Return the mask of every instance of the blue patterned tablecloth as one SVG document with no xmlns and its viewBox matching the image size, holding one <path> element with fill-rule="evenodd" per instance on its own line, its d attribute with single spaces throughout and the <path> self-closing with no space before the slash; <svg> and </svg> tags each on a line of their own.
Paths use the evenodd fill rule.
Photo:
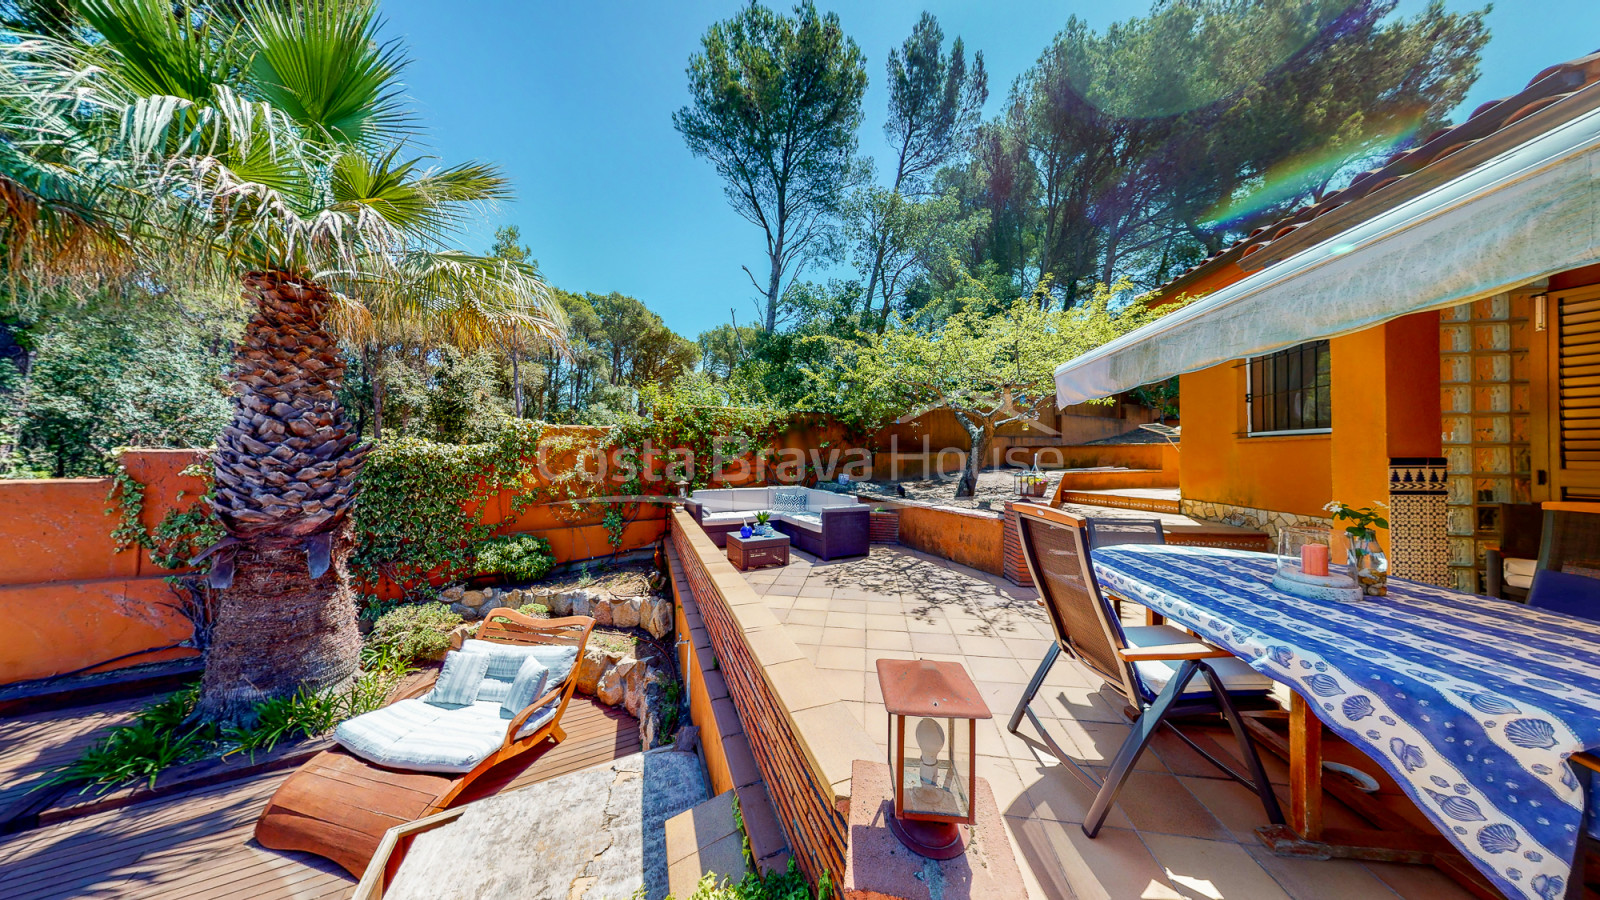
<svg viewBox="0 0 1600 900">
<path fill-rule="evenodd" d="M 1174 545 L 1128 545 L 1095 550 L 1093 565 L 1104 589 L 1161 613 L 1235 654 L 1257 670 L 1290 686 L 1311 703 L 1326 726 L 1373 757 L 1506 896 L 1545 900 L 1562 897 L 1583 819 L 1579 784 L 1564 760 L 1574 752 L 1600 748 L 1600 623 L 1416 583 L 1391 580 L 1389 596 L 1352 603 L 1304 600 L 1273 590 L 1274 555 Z"/>
</svg>

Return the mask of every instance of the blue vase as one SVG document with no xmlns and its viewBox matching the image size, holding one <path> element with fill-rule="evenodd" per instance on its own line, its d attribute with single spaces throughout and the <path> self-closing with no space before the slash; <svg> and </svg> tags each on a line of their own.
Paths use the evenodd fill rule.
<svg viewBox="0 0 1600 900">
<path fill-rule="evenodd" d="M 740 530 L 740 537 L 743 539 L 748 539 L 752 537 L 754 532 L 749 525 L 743 525 Z"/>
</svg>

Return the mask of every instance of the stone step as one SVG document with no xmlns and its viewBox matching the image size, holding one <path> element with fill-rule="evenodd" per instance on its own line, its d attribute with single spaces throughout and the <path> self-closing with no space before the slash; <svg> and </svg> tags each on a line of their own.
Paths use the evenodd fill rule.
<svg viewBox="0 0 1600 900">
<path fill-rule="evenodd" d="M 737 883 L 751 870 L 744 852 L 744 836 L 740 831 L 734 811 L 735 792 L 729 790 L 666 821 L 665 828 L 669 890 L 673 897 L 686 898 L 694 894 L 696 886 L 705 874 L 714 874 L 719 882 Z"/>
<path fill-rule="evenodd" d="M 1087 491 L 1062 490 L 1059 502 L 1100 507 L 1132 510 L 1172 515 L 1181 515 L 1181 502 L 1174 490 L 1171 496 L 1163 496 L 1165 491 Z"/>
</svg>

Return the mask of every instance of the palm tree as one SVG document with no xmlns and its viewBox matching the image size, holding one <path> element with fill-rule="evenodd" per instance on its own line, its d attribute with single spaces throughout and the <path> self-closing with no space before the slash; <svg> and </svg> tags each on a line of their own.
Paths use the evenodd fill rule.
<svg viewBox="0 0 1600 900">
<path fill-rule="evenodd" d="M 237 21 L 205 8 L 154 0 L 82 0 L 79 11 L 102 40 L 69 45 L 41 40 L 28 58 L 43 93 L 71 97 L 52 105 L 97 145 L 126 160 L 109 202 L 85 207 L 119 222 L 118 234 L 168 276 L 242 270 L 243 297 L 255 307 L 236 356 L 234 414 L 212 453 L 216 484 L 212 507 L 228 535 L 207 552 L 218 597 L 200 700 L 200 713 L 218 721 L 248 718 L 261 699 L 344 685 L 357 670 L 359 645 L 355 607 L 344 565 L 350 548 L 343 534 L 367 448 L 335 396 L 345 365 L 334 331 L 403 317 L 462 336 L 513 328 L 558 337 L 559 315 L 531 267 L 447 250 L 449 236 L 478 205 L 508 196 L 506 181 L 492 166 L 469 164 L 440 169 L 401 154 L 414 128 L 397 92 L 405 58 L 397 44 L 379 42 L 372 0 L 243 0 Z"/>
</svg>

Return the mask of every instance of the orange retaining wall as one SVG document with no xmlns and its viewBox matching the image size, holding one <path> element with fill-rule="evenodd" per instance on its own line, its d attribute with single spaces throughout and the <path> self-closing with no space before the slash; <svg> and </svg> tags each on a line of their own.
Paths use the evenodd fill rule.
<svg viewBox="0 0 1600 900">
<path fill-rule="evenodd" d="M 1005 574 L 1004 521 L 1000 513 L 953 508 L 873 503 L 899 513 L 899 543 L 992 574 L 1001 575 Z"/>
<path fill-rule="evenodd" d="M 154 565 L 140 547 L 117 553 L 111 535 L 120 514 L 108 498 L 114 479 L 107 478 L 0 481 L 0 620 L 8 623 L 8 638 L 0 643 L 0 684 L 51 677 L 92 667 L 103 670 L 194 655 L 194 650 L 179 648 L 99 665 L 120 656 L 176 644 L 193 636 L 188 620 L 162 605 L 176 599 L 162 578 L 173 573 Z M 181 474 L 182 469 L 205 459 L 205 451 L 140 449 L 125 452 L 121 460 L 128 473 L 145 486 L 142 525 L 152 531 L 171 509 L 190 507 L 206 488 L 202 479 Z M 568 503 L 532 506 L 496 533 L 532 533 L 549 539 L 558 564 L 608 555 L 613 551 L 601 521 L 607 508 L 598 504 L 575 514 Z M 623 551 L 655 544 L 666 531 L 666 509 L 642 505 L 623 530 Z M 511 491 L 490 499 L 480 512 L 485 522 L 501 522 L 511 509 Z M 550 426 L 547 435 L 598 433 L 598 429 Z M 569 461 L 556 456 L 549 464 L 554 469 Z"/>
</svg>

